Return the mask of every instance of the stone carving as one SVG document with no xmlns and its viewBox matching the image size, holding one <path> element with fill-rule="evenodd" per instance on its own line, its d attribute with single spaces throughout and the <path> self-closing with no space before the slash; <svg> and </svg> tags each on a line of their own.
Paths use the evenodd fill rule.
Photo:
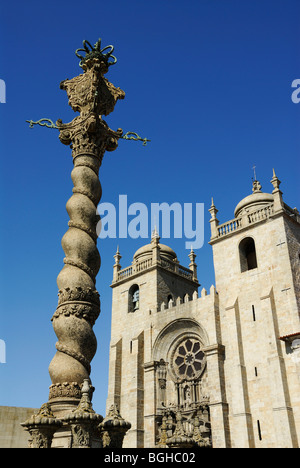
<svg viewBox="0 0 300 468">
<path fill-rule="evenodd" d="M 64 383 L 52 384 L 49 388 L 49 400 L 54 399 L 59 399 L 64 397 L 77 399 L 78 401 L 81 397 L 81 390 L 80 385 L 76 382 L 62 382 Z"/>
<path fill-rule="evenodd" d="M 72 142 L 73 157 L 82 154 L 90 154 L 98 158 L 101 162 L 105 150 L 112 151 L 117 147 L 117 141 L 123 134 L 122 128 L 115 131 L 111 130 L 101 116 L 106 115 L 112 112 L 118 99 L 124 99 L 125 93 L 119 88 L 117 88 L 103 76 L 108 70 L 107 65 L 99 57 L 85 60 L 85 73 L 78 76 L 70 80 L 66 80 L 62 81 L 60 87 L 68 92 L 69 104 L 74 111 L 80 111 L 80 116 L 73 119 L 72 123 L 63 124 L 61 120 L 57 120 L 56 124 L 60 132 L 59 138 L 63 144 L 70 145 Z"/>
<path fill-rule="evenodd" d="M 63 422 L 71 427 L 72 435 L 72 448 L 90 448 L 95 444 L 94 440 L 95 438 L 96 443 L 98 438 L 98 446 L 100 446 L 100 435 L 98 430 L 98 426 L 104 418 L 95 412 L 92 407 L 90 396 L 92 390 L 88 379 L 85 379 L 81 391 L 82 394 L 81 399 L 77 408 L 63 418 Z"/>
<path fill-rule="evenodd" d="M 131 427 L 131 424 L 127 421 L 123 419 L 116 404 L 112 404 L 110 408 L 106 417 L 100 425 L 99 427 L 101 431 L 102 435 L 103 447 L 111 449 L 112 448 L 122 448 L 123 440 L 126 433 Z"/>
<path fill-rule="evenodd" d="M 158 426 L 158 441 L 157 445 L 161 447 L 178 448 L 186 448 L 191 447 L 208 448 L 212 448 L 211 439 L 211 429 L 209 413 L 209 405 L 204 401 L 196 404 L 193 404 L 194 408 L 189 411 L 185 408 L 180 408 L 175 405 L 168 405 L 163 411 L 161 416 L 157 418 Z"/>
<path fill-rule="evenodd" d="M 96 227 L 99 220 L 96 209 L 101 197 L 102 190 L 98 175 L 104 152 L 114 150 L 118 144 L 118 140 L 123 134 L 122 130 L 113 131 L 101 117 L 112 112 L 117 100 L 125 98 L 125 93 L 107 80 L 104 76 L 112 62 L 108 59 L 115 59 L 111 54 L 113 47 L 109 46 L 101 50 L 100 39 L 93 48 L 88 42 L 84 40 L 84 49 L 86 56 L 77 55 L 82 59 L 80 64 L 85 72 L 76 77 L 62 81 L 60 87 L 67 92 L 69 103 L 73 110 L 80 113 L 69 124 L 58 120 L 56 124 L 60 132 L 59 137 L 62 143 L 71 146 L 74 166 L 71 175 L 74 184 L 73 193 L 66 206 L 70 218 L 68 230 L 62 240 L 62 246 L 65 253 L 64 266 L 57 278 L 59 293 L 58 306 L 52 318 L 53 327 L 58 339 L 56 346 L 57 352 L 50 364 L 49 371 L 52 382 L 49 395 L 50 400 L 67 397 L 80 398 L 80 388 L 84 381 L 89 378 L 91 368 L 90 364 L 96 352 L 97 342 L 92 328 L 100 312 L 100 304 L 99 295 L 95 288 L 96 276 L 100 268 L 100 255 L 96 246 L 97 236 Z M 75 430 L 77 439 L 81 433 Z"/>
<path fill-rule="evenodd" d="M 41 407 L 37 414 L 32 415 L 27 421 L 21 424 L 30 434 L 31 438 L 29 442 L 29 448 L 51 448 L 52 439 L 54 434 L 57 430 L 62 424 L 61 420 L 55 418 L 51 411 L 51 407 L 48 403 L 44 403 Z"/>
<path fill-rule="evenodd" d="M 211 448 L 211 446 L 210 433 L 206 433 L 206 435 L 204 429 L 203 431 L 203 435 L 200 428 L 200 420 L 198 416 L 199 415 L 196 415 L 193 421 L 194 426 L 193 439 L 197 444 L 200 448 Z M 203 436 L 207 435 L 206 436 L 206 437 Z"/>
<path fill-rule="evenodd" d="M 196 446 L 196 442 L 194 441 L 192 437 L 189 437 L 184 429 L 182 421 L 183 418 L 181 412 L 177 410 L 176 415 L 176 425 L 175 430 L 172 436 L 168 438 L 167 437 L 166 443 L 169 448 L 189 448 L 194 447 Z"/>
<path fill-rule="evenodd" d="M 162 423 L 160 427 L 160 437 L 159 441 L 157 445 L 160 447 L 164 448 L 167 447 L 167 441 L 168 437 L 167 432 L 168 428 L 167 421 L 167 417 L 165 414 L 162 418 Z"/>
</svg>

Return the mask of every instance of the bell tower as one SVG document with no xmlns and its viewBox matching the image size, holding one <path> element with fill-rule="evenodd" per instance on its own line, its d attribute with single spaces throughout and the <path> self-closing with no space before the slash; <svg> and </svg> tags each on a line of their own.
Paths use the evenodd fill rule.
<svg viewBox="0 0 300 468">
<path fill-rule="evenodd" d="M 240 447 L 298 447 L 297 433 L 300 434 L 300 370 L 293 343 L 299 342 L 300 334 L 299 314 L 300 310 L 300 219 L 298 210 L 289 207 L 283 200 L 279 179 L 273 170 L 272 184 L 273 189 L 272 193 L 263 193 L 261 185 L 256 179 L 253 183 L 252 194 L 246 197 L 236 206 L 233 219 L 221 225 L 217 218 L 217 210 L 213 202 L 210 209 L 211 217 L 211 243 L 213 251 L 216 285 L 221 306 L 220 320 L 223 345 L 226 349 L 225 372 L 225 385 L 229 408 L 230 435 L 233 446 Z"/>
</svg>

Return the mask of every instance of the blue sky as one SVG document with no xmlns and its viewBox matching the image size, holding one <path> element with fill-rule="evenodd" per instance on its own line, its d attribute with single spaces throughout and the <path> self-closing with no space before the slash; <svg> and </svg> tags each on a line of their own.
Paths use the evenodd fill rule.
<svg viewBox="0 0 300 468">
<path fill-rule="evenodd" d="M 0 263 L 0 338 L 6 341 L 7 363 L 0 365 L 0 405 L 39 407 L 48 399 L 49 376 L 47 367 L 55 353 L 56 338 L 50 320 L 57 304 L 56 278 L 63 265 L 64 254 L 60 242 L 67 229 L 68 217 L 64 206 L 72 193 L 70 174 L 72 167 L 71 150 L 59 143 L 57 130 L 37 127 L 31 130 L 24 120 L 45 118 L 71 120 L 75 115 L 68 105 L 66 93 L 59 88 L 59 82 L 81 73 L 75 52 L 85 38 L 94 44 L 100 36 L 103 46 L 113 43 L 118 63 L 110 69 L 107 78 L 125 91 L 126 97 L 106 119 L 111 128 L 135 132 L 152 140 L 145 148 L 140 142 L 120 141 L 117 151 L 105 155 L 100 173 L 103 192 L 102 201 L 117 204 L 119 195 L 127 194 L 128 203 L 141 202 L 148 206 L 154 202 L 205 203 L 205 244 L 197 253 L 199 283 L 207 289 L 214 283 L 208 212 L 212 195 L 219 211 L 218 218 L 222 223 L 234 217 L 234 208 L 241 199 L 250 193 L 254 166 L 264 191 L 270 192 L 273 166 L 281 180 L 284 199 L 291 207 L 299 206 L 300 105 L 291 102 L 292 81 L 300 78 L 299 47 L 299 26 L 300 4 L 298 0 L 186 0 L 112 1 L 29 2 L 2 2 L 0 9 L 0 78 L 6 82 L 6 104 L 0 104 L 0 192 L 1 198 Z M 108 239 L 97 241 L 103 263 L 96 282 L 101 296 L 102 312 L 94 328 L 98 343 L 98 351 L 93 361 L 91 378 L 96 389 L 93 402 L 95 410 L 104 415 L 107 392 L 108 363 L 113 256 L 119 243 L 123 268 L 130 264 L 135 250 L 149 241 L 143 239 Z M 181 263 L 187 266 L 189 262 L 183 239 L 161 239 L 175 250 Z"/>
</svg>

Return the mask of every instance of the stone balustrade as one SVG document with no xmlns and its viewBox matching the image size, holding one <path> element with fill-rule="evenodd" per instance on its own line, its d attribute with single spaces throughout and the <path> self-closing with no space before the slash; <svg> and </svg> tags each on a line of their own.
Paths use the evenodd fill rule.
<svg viewBox="0 0 300 468">
<path fill-rule="evenodd" d="M 252 224 L 255 224 L 259 222 L 267 219 L 274 214 L 274 205 L 270 204 L 262 208 L 260 208 L 250 213 L 246 213 L 242 216 L 238 218 L 235 218 L 227 222 L 217 226 L 217 238 L 222 238 L 230 234 L 243 228 L 247 227 Z"/>
<path fill-rule="evenodd" d="M 121 281 L 136 274 L 149 269 L 154 265 L 152 257 L 144 260 L 134 262 L 131 266 L 125 268 L 118 271 L 116 281 Z M 193 275 L 193 271 L 179 264 L 179 262 L 173 261 L 163 258 L 161 258 L 158 263 L 159 266 L 167 270 L 171 271 L 192 281 L 195 279 Z"/>
</svg>

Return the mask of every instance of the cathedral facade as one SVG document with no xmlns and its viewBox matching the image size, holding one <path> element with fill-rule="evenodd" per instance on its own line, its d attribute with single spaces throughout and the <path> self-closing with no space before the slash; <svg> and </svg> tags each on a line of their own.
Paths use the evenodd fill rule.
<svg viewBox="0 0 300 468">
<path fill-rule="evenodd" d="M 132 264 L 123 270 L 120 264 L 121 254 L 116 252 L 112 286 L 112 319 L 107 410 L 114 404 L 118 406 L 123 417 L 132 424 L 124 440 L 123 448 L 193 446 L 220 448 L 296 448 L 300 444 L 300 219 L 299 212 L 284 203 L 279 180 L 273 171 L 272 193 L 263 193 L 258 181 L 254 180 L 252 193 L 236 206 L 233 220 L 220 224 L 217 218 L 217 210 L 213 202 L 210 209 L 211 239 L 215 276 L 215 286 L 199 291 L 195 253 L 191 250 L 189 268 L 182 266 L 171 248 L 160 243 L 159 234 L 154 230 L 151 243 L 140 248 L 134 255 Z"/>
</svg>

